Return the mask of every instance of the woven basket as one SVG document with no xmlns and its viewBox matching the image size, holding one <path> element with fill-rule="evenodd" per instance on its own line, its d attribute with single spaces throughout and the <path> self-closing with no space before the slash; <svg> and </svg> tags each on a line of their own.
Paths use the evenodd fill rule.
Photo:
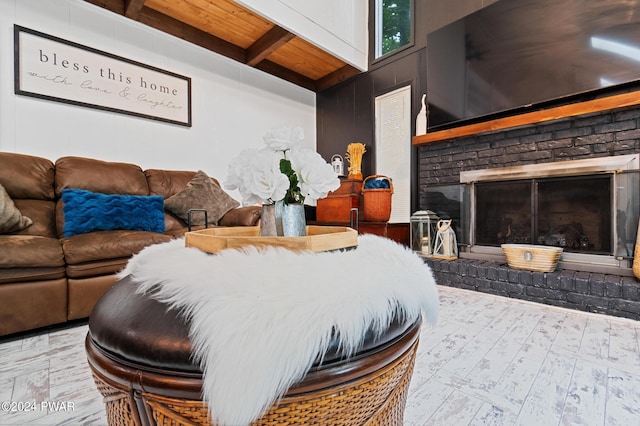
<svg viewBox="0 0 640 426">
<path fill-rule="evenodd" d="M 377 222 L 385 222 L 390 219 L 391 211 L 391 202 L 393 191 L 393 185 L 392 181 L 389 177 L 381 175 L 370 175 L 363 182 L 363 188 L 362 192 L 363 196 L 363 220 Z M 385 178 L 389 183 L 389 188 L 365 188 L 369 179 Z"/>
<path fill-rule="evenodd" d="M 501 247 L 505 255 L 509 268 L 542 272 L 551 272 L 555 270 L 563 249 L 559 247 L 553 247 L 537 245 L 517 244 L 503 244 Z"/>
<path fill-rule="evenodd" d="M 335 384 L 324 389 L 290 396 L 286 395 L 266 412 L 262 417 L 250 426 L 320 425 L 329 426 L 402 426 L 406 401 L 419 341 L 417 336 L 404 353 L 383 368 L 376 370 L 348 383 Z M 138 426 L 141 422 L 140 417 L 144 418 L 143 425 L 150 419 L 158 426 L 191 426 L 195 425 L 216 426 L 209 416 L 208 406 L 202 400 L 188 400 L 163 396 L 147 392 L 135 393 L 113 382 L 92 366 L 93 377 L 98 389 L 103 396 L 106 407 L 107 421 L 110 426 Z"/>
</svg>

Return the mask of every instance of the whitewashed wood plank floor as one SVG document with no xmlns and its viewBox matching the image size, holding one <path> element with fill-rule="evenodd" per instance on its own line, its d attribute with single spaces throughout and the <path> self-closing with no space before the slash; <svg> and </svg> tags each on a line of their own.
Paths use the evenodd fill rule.
<svg viewBox="0 0 640 426">
<path fill-rule="evenodd" d="M 446 287 L 440 287 L 441 308 L 438 326 L 432 329 L 422 329 L 420 346 L 405 414 L 405 426 L 440 425 L 609 425 L 640 426 L 640 322 L 613 317 L 584 313 Z M 88 326 L 79 326 L 22 338 L 0 341 L 0 402 L 35 402 L 36 410 L 11 413 L 0 409 L 0 425 L 102 425 L 106 423 L 101 397 L 96 390 L 86 363 L 83 342 Z"/>
</svg>

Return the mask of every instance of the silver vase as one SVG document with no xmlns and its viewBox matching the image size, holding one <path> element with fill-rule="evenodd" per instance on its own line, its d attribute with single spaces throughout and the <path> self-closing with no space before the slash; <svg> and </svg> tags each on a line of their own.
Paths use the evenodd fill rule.
<svg viewBox="0 0 640 426">
<path fill-rule="evenodd" d="M 282 213 L 281 217 L 283 236 L 306 236 L 306 222 L 304 206 L 303 204 L 284 204 L 282 207 Z"/>
<path fill-rule="evenodd" d="M 263 204 L 262 207 L 260 223 L 260 236 L 277 236 L 278 234 L 276 227 L 275 204 Z"/>
<path fill-rule="evenodd" d="M 278 201 L 273 204 L 262 205 L 261 225 L 260 236 L 306 236 L 306 222 L 304 208 L 304 204 L 286 204 L 282 201 Z"/>
</svg>

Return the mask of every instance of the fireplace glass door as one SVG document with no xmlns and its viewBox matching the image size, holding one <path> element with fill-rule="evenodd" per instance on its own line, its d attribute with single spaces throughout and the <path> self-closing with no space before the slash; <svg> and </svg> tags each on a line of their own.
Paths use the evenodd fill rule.
<svg viewBox="0 0 640 426">
<path fill-rule="evenodd" d="M 536 244 L 563 247 L 565 251 L 595 254 L 611 254 L 613 242 L 612 226 L 612 182 L 611 173 L 579 177 L 565 177 L 498 182 L 479 182 L 475 184 L 475 244 L 490 246 L 497 246 L 506 243 Z"/>
</svg>

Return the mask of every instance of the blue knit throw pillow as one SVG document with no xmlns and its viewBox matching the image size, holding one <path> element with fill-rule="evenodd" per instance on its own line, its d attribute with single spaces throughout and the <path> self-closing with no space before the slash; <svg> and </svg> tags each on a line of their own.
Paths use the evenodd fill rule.
<svg viewBox="0 0 640 426">
<path fill-rule="evenodd" d="M 164 232 L 165 228 L 164 215 L 164 201 L 162 196 L 141 196 L 97 193 L 85 190 L 75 189 L 62 189 L 61 198 L 64 203 L 63 209 L 65 224 L 63 229 L 65 237 L 96 231 L 119 230 L 133 230 L 157 232 Z"/>
</svg>

